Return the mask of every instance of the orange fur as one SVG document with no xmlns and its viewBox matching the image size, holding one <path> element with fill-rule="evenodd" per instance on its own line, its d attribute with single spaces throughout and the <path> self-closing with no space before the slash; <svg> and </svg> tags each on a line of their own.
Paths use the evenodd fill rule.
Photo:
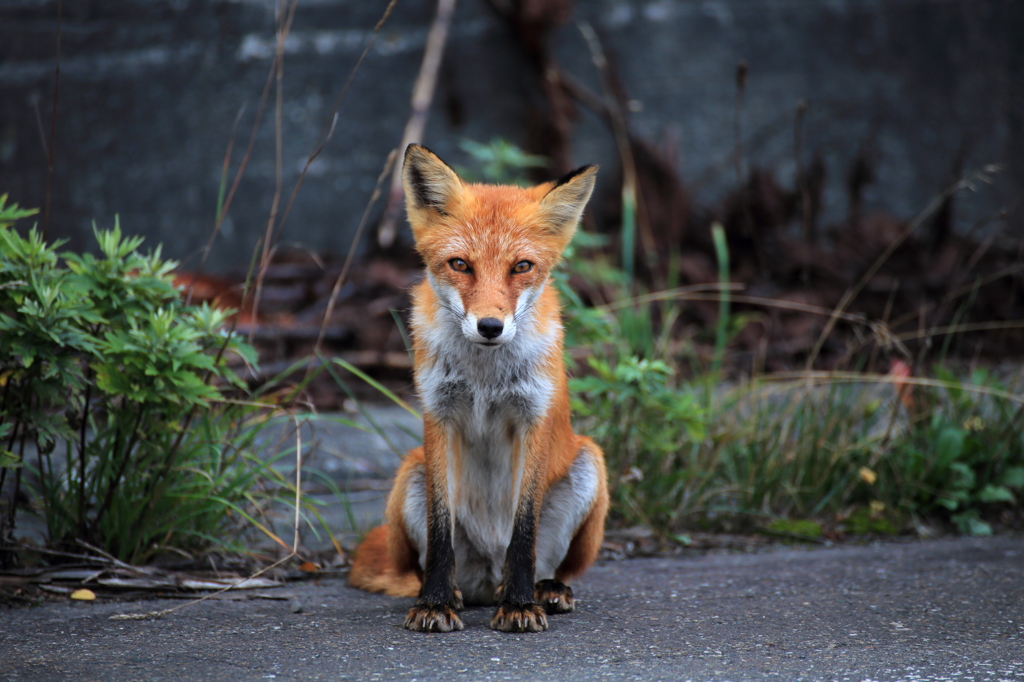
<svg viewBox="0 0 1024 682">
<path fill-rule="evenodd" d="M 585 519 L 576 533 L 562 562 L 555 573 L 556 580 L 566 583 L 580 576 L 596 559 L 603 541 L 604 523 L 609 503 L 606 480 L 601 479 L 597 503 Z M 603 454 L 589 438 L 576 436 L 580 446 L 596 453 L 603 468 Z"/>
<path fill-rule="evenodd" d="M 397 569 L 389 553 L 389 526 L 381 525 L 370 531 L 359 546 L 354 557 L 349 577 L 349 584 L 363 590 L 385 594 L 397 597 L 414 597 L 418 594 L 421 584 L 420 578 L 413 572 L 403 572 Z"/>
</svg>

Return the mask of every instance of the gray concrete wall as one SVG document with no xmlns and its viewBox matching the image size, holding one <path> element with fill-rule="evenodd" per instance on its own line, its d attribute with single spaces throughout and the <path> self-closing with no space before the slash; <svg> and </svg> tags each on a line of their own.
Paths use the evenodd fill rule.
<svg viewBox="0 0 1024 682">
<path fill-rule="evenodd" d="M 805 161 L 815 151 L 822 152 L 830 178 L 825 208 L 845 210 L 845 173 L 861 145 L 873 136 L 878 178 L 865 192 L 866 208 L 890 210 L 901 216 L 913 215 L 948 182 L 958 152 L 963 145 L 965 169 L 995 162 L 1006 167 L 995 189 L 966 199 L 962 220 L 1019 200 L 1024 184 L 1024 4 L 1011 2 L 912 0 L 738 0 L 626 2 L 605 0 L 588 5 L 587 13 L 619 57 L 623 79 L 643 108 L 631 118 L 637 129 L 648 138 L 671 136 L 678 140 L 678 159 L 685 180 L 735 181 L 732 166 L 726 162 L 724 177 L 711 175 L 708 168 L 727 159 L 732 150 L 736 63 L 749 62 L 743 119 L 745 136 L 764 142 L 751 151 L 750 162 L 778 170 L 781 180 L 794 174 L 793 120 L 797 100 L 809 101 L 804 128 Z M 587 72 L 589 58 L 570 29 L 558 51 L 571 72 Z M 590 127 L 580 131 L 581 142 L 599 137 Z"/>
<path fill-rule="evenodd" d="M 825 209 L 837 215 L 845 209 L 843 183 L 848 164 L 874 128 L 878 178 L 866 196 L 868 207 L 913 215 L 947 180 L 959 148 L 965 149 L 967 168 L 995 162 L 1008 167 L 995 183 L 963 203 L 957 218 L 962 225 L 1019 199 L 1024 182 L 1024 3 L 1009 0 L 593 0 L 576 4 L 576 17 L 588 19 L 616 59 L 635 106 L 631 124 L 651 140 L 673 139 L 682 176 L 708 205 L 731 183 L 730 165 L 722 175 L 711 172 L 733 149 L 734 66 L 744 58 L 750 66 L 743 120 L 746 134 L 762 141 L 750 147 L 750 163 L 774 169 L 783 180 L 793 175 L 793 106 L 801 97 L 810 101 L 804 142 L 807 156 L 820 150 L 830 175 Z M 106 227 L 117 212 L 125 229 L 164 244 L 166 254 L 192 262 L 211 232 L 225 148 L 234 139 L 232 175 L 245 149 L 271 61 L 274 38 L 273 0 L 64 0 L 50 234 L 87 245 L 93 220 Z M 401 0 L 341 104 L 336 132 L 305 178 L 282 238 L 317 249 L 345 251 L 387 152 L 399 142 L 434 3 L 428 0 Z M 538 90 L 510 30 L 483 0 L 462 0 L 457 9 L 435 105 L 424 142 L 454 163 L 467 161 L 456 147 L 460 136 L 483 140 L 500 135 L 523 145 L 529 103 Z M 46 159 L 42 139 L 50 136 L 57 7 L 56 0 L 2 0 L 0 4 L 0 190 L 23 205 L 42 206 L 46 187 Z M 386 4 L 384 0 L 303 0 L 300 4 L 285 55 L 282 121 L 285 200 L 328 118 L 335 99 Z M 252 158 L 210 262 L 216 270 L 244 264 L 266 222 L 275 188 L 273 106 L 257 134 Z M 584 112 L 573 138 L 575 159 L 615 166 L 611 135 L 595 116 Z M 597 89 L 593 66 L 577 27 L 569 23 L 555 34 L 554 51 L 567 70 Z"/>
</svg>

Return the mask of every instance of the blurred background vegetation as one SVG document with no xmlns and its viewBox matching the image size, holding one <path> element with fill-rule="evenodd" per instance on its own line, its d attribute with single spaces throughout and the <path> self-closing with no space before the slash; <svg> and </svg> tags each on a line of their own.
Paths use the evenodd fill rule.
<svg viewBox="0 0 1024 682">
<path fill-rule="evenodd" d="M 578 425 L 606 448 L 614 502 L 612 527 L 644 529 L 659 548 L 688 546 L 704 533 L 755 533 L 808 543 L 880 535 L 1019 530 L 1024 519 L 1024 298 L 1024 173 L 1023 10 L 1010 0 L 790 3 L 767 0 L 433 1 L 153 0 L 84 3 L 10 2 L 0 9 L 0 190 L 9 194 L 0 223 L 0 391 L 0 558 L 10 564 L 27 545 L 16 531 L 17 509 L 43 520 L 34 544 L 67 556 L 88 546 L 136 563 L 172 552 L 195 557 L 212 547 L 238 551 L 260 536 L 284 552 L 293 546 L 279 528 L 288 509 L 342 554 L 321 498 L 301 497 L 302 430 L 286 426 L 327 414 L 342 427 L 378 435 L 396 457 L 403 449 L 369 406 L 385 402 L 415 415 L 404 321 L 408 287 L 420 276 L 394 180 L 396 152 L 410 141 L 426 143 L 471 180 L 529 184 L 589 162 L 601 163 L 600 181 L 579 233 L 554 281 L 566 304 L 567 352 Z M 359 531 L 349 506 L 353 482 L 314 468 L 309 473 Z M 361 458 L 360 446 L 340 438 L 346 458 Z"/>
</svg>

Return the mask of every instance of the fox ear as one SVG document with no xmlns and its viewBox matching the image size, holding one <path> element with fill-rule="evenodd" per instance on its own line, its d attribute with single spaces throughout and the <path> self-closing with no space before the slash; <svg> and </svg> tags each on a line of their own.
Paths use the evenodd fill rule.
<svg viewBox="0 0 1024 682">
<path fill-rule="evenodd" d="M 426 148 L 416 144 L 410 144 L 406 150 L 402 176 L 406 199 L 407 210 L 411 222 L 420 211 L 433 210 L 443 215 L 448 214 L 454 200 L 460 195 L 463 185 L 459 176 L 435 154 Z"/>
<path fill-rule="evenodd" d="M 598 166 L 591 164 L 579 168 L 557 179 L 540 201 L 540 214 L 546 227 L 554 234 L 571 238 L 594 188 Z"/>
</svg>

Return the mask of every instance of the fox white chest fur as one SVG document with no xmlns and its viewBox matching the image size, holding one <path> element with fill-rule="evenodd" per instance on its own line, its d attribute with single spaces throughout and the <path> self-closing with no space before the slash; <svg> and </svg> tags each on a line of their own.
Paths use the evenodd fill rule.
<svg viewBox="0 0 1024 682">
<path fill-rule="evenodd" d="M 539 366 L 557 349 L 558 326 L 539 329 L 531 307 L 541 291 L 524 292 L 513 317 L 516 321 L 514 337 L 497 347 L 485 347 L 470 340 L 463 332 L 467 316 L 457 295 L 430 281 L 441 304 L 431 325 L 418 324 L 422 338 L 416 339 L 435 361 L 417 374 L 417 384 L 424 410 L 453 432 L 453 451 L 448 454 L 448 490 L 453 509 L 457 581 L 468 602 L 489 602 L 499 582 L 512 530 L 523 477 L 525 433 L 547 410 L 556 387 Z"/>
</svg>

